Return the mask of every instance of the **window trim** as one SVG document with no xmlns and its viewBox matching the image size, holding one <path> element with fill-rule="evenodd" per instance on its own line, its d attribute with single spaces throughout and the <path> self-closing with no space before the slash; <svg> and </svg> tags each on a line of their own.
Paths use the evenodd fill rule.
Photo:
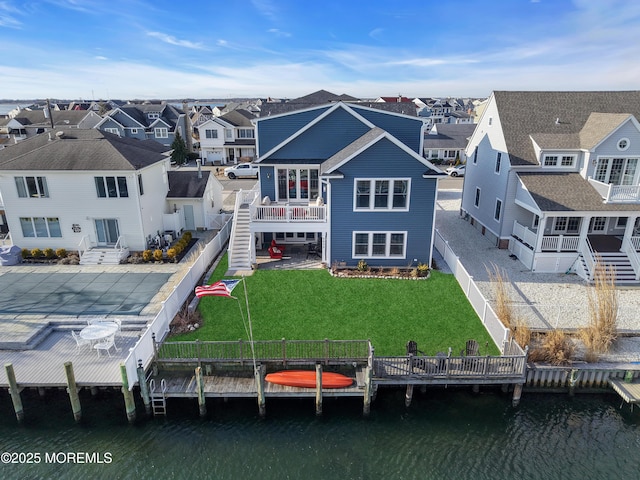
<svg viewBox="0 0 640 480">
<path fill-rule="evenodd" d="M 19 198 L 50 198 L 48 186 L 45 176 L 15 176 L 14 180 Z M 35 189 L 30 188 L 30 183 L 28 179 L 32 179 L 33 185 Z"/>
<path fill-rule="evenodd" d="M 352 231 L 352 259 L 406 259 L 407 251 L 407 243 L 408 231 Z M 379 235 L 384 233 L 385 237 L 385 255 L 373 255 L 374 235 Z M 392 235 L 402 235 L 402 254 L 396 255 L 391 255 L 390 252 Z M 367 255 L 356 254 L 356 235 L 367 235 Z"/>
<path fill-rule="evenodd" d="M 353 189 L 353 212 L 406 212 L 410 210 L 411 186 L 411 177 L 401 178 L 354 178 Z M 386 207 L 375 207 L 375 203 L 376 197 L 375 192 L 376 182 L 383 182 L 385 181 L 389 182 L 387 194 L 387 200 Z M 405 207 L 393 208 L 394 203 L 395 187 L 396 182 L 406 182 L 406 190 L 405 194 L 406 198 Z M 358 182 L 369 182 L 369 207 L 358 207 Z"/>
<path fill-rule="evenodd" d="M 19 221 L 21 228 L 23 238 L 62 238 L 62 231 L 59 217 L 19 217 Z M 40 219 L 44 220 L 44 226 L 46 229 L 46 235 L 38 235 L 38 230 L 35 223 L 36 219 Z M 34 235 L 27 235 L 25 231 L 25 225 L 27 224 L 26 220 L 31 227 L 31 232 Z M 60 235 L 52 235 L 52 229 L 53 225 L 57 225 L 57 233 Z"/>
<path fill-rule="evenodd" d="M 498 222 L 500 222 L 502 217 L 502 209 L 503 203 L 501 199 L 496 197 L 495 205 L 494 210 L 494 220 Z"/>
<path fill-rule="evenodd" d="M 477 164 L 478 151 L 478 147 L 476 145 L 475 151 L 474 149 L 473 162 L 471 163 L 476 164 Z"/>
<path fill-rule="evenodd" d="M 96 195 L 98 199 L 105 198 L 129 198 L 129 190 L 126 176 L 94 176 L 94 182 L 96 189 Z M 110 190 L 110 184 L 114 188 Z M 111 194 L 112 191 L 116 194 Z"/>
<path fill-rule="evenodd" d="M 619 151 L 627 151 L 630 145 L 630 141 L 629 138 L 624 137 L 619 139 L 616 146 Z M 624 145 L 622 147 L 621 145 L 624 141 Z"/>
<path fill-rule="evenodd" d="M 541 166 L 547 168 L 575 168 L 577 159 L 577 154 L 548 153 L 550 154 L 543 154 L 542 159 Z M 570 164 L 565 163 L 567 159 L 571 160 Z M 550 159 L 554 159 L 552 163 L 547 163 Z"/>
<path fill-rule="evenodd" d="M 475 195 L 474 200 L 474 206 L 477 208 L 479 208 L 481 196 L 481 189 L 480 187 L 476 187 Z"/>
<path fill-rule="evenodd" d="M 164 127 L 155 127 L 154 130 L 154 136 L 157 138 L 169 138 L 169 133 L 168 128 Z"/>
</svg>

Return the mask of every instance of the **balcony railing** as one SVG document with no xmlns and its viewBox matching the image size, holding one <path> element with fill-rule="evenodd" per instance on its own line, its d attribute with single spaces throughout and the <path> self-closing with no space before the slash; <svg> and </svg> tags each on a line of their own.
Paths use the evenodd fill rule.
<svg viewBox="0 0 640 480">
<path fill-rule="evenodd" d="M 640 203 L 640 185 L 620 185 L 606 184 L 589 177 L 588 181 L 596 190 L 599 193 L 606 203 Z"/>
<path fill-rule="evenodd" d="M 252 205 L 251 210 L 251 220 L 257 222 L 326 222 L 326 206 L 304 205 L 283 205 L 273 204 L 271 205 Z"/>
<path fill-rule="evenodd" d="M 542 251 L 571 252 L 577 252 L 579 248 L 580 238 L 579 236 L 557 235 L 559 236 L 543 236 L 541 248 Z"/>
</svg>

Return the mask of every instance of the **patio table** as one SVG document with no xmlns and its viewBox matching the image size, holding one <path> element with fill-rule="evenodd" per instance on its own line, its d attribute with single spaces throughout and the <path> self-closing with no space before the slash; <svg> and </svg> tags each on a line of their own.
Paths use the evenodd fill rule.
<svg viewBox="0 0 640 480">
<path fill-rule="evenodd" d="M 98 322 L 87 326 L 82 329 L 79 334 L 82 339 L 92 341 L 96 341 L 104 339 L 116 334 L 115 333 L 118 331 L 118 325 L 113 322 Z"/>
</svg>

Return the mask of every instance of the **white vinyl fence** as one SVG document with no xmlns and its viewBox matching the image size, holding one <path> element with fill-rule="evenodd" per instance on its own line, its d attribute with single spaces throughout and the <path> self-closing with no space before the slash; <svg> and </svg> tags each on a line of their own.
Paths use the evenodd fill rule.
<svg viewBox="0 0 640 480">
<path fill-rule="evenodd" d="M 166 300 L 162 303 L 162 307 L 152 322 L 148 324 L 147 328 L 134 347 L 130 349 L 130 352 L 124 363 L 125 363 L 130 390 L 137 382 L 137 369 L 139 362 L 146 369 L 149 365 L 154 355 L 154 335 L 157 342 L 161 341 L 169 331 L 169 325 L 177 313 L 193 291 L 199 280 L 213 261 L 223 249 L 229 238 L 232 224 L 232 216 L 230 215 L 218 233 L 205 247 Z"/>
<path fill-rule="evenodd" d="M 504 354 L 508 344 L 511 351 L 512 355 L 514 347 L 524 353 L 515 343 L 510 341 L 510 331 L 501 322 L 488 302 L 462 264 L 459 259 L 439 232 L 436 229 L 434 246 L 443 257 L 449 267 L 452 271 L 459 284 L 488 332 L 503 354 Z"/>
</svg>

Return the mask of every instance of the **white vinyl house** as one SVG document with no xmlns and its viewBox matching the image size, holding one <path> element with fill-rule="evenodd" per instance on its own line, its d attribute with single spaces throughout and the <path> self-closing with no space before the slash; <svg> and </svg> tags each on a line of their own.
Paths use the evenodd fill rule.
<svg viewBox="0 0 640 480">
<path fill-rule="evenodd" d="M 169 190 L 168 171 L 171 166 L 166 147 L 154 141 L 123 138 L 96 129 L 88 130 L 73 129 L 41 134 L 0 151 L 0 191 L 13 244 L 23 248 L 62 248 L 81 251 L 99 247 L 119 248 L 122 256 L 128 255 L 128 250 L 145 250 L 150 238 L 165 230 L 164 215 L 170 213 L 167 200 Z"/>
</svg>

